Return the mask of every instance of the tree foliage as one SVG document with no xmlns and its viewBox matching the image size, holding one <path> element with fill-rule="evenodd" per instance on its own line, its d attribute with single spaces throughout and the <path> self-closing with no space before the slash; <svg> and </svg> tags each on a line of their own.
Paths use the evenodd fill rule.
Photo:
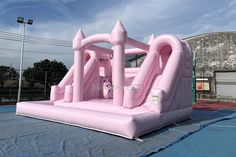
<svg viewBox="0 0 236 157">
<path fill-rule="evenodd" d="M 38 82 L 43 84 L 45 80 L 45 76 L 47 73 L 47 85 L 49 85 L 58 84 L 67 72 L 68 70 L 64 64 L 55 60 L 51 61 L 47 59 L 34 63 L 34 67 L 30 67 L 25 70 L 23 74 L 24 78 L 30 83 L 31 87 L 32 85 L 33 87 L 34 83 Z"/>
<path fill-rule="evenodd" d="M 27 68 L 23 73 L 23 76 L 27 82 L 29 82 L 30 87 L 33 87 L 34 85 L 37 81 L 35 77 L 35 69 L 32 67 Z"/>
<path fill-rule="evenodd" d="M 6 80 L 7 82 L 8 78 L 10 80 L 11 78 L 15 78 L 19 76 L 15 69 L 12 67 L 4 66 L 0 66 L 0 84 L 2 88 Z"/>
</svg>

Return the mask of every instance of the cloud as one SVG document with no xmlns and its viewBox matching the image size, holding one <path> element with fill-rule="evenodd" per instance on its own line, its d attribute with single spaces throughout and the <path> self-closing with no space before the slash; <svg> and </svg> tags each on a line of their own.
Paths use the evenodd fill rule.
<svg viewBox="0 0 236 157">
<path fill-rule="evenodd" d="M 0 4 L 0 16 L 1 14 L 3 15 L 8 13 L 17 9 L 25 9 L 34 7 L 34 6 L 26 4 L 29 2 L 39 2 L 36 0 L 25 0 L 21 1 L 17 0 L 2 0 Z M 23 2 L 25 3 L 22 3 Z"/>
<path fill-rule="evenodd" d="M 234 30 L 236 23 L 234 20 L 236 13 L 236 0 L 227 0 L 216 3 L 212 0 L 201 0 L 197 1 L 179 0 L 160 1 L 154 0 L 142 1 L 144 0 L 133 0 L 127 1 L 123 0 L 114 2 L 108 5 L 104 3 L 105 7 L 97 12 L 93 12 L 92 5 L 89 9 L 86 5 L 80 13 L 74 8 L 70 6 L 71 4 L 76 5 L 83 5 L 83 3 L 73 0 L 61 0 L 57 1 L 51 0 L 36 1 L 28 0 L 24 0 L 27 2 L 36 2 L 48 8 L 52 15 L 61 15 L 60 19 L 53 18 L 46 20 L 36 20 L 32 27 L 27 25 L 26 34 L 31 35 L 66 40 L 71 41 L 79 28 L 82 28 L 86 36 L 87 36 L 97 33 L 110 33 L 115 25 L 117 19 L 121 19 L 130 37 L 146 42 L 151 34 L 159 35 L 165 33 L 174 34 L 182 38 L 201 33 L 216 31 Z M 73 55 L 67 55 L 37 54 L 29 53 L 25 56 L 29 58 L 24 61 L 26 66 L 32 65 L 33 62 L 44 58 L 57 59 L 63 61 L 69 67 L 73 61 Z M 41 45 L 34 45 L 26 44 L 26 50 L 36 50 L 50 52 L 72 52 L 72 48 L 66 48 Z M 15 26 L 4 25 L 3 22 L 0 26 L 0 30 L 11 32 L 19 33 L 19 28 Z M 5 1 L 0 3 L 0 10 L 7 11 L 7 8 L 13 7 L 9 4 L 17 1 L 15 0 Z M 91 12 L 92 10 L 93 14 L 84 14 L 88 16 L 82 16 L 82 12 Z M 7 46 L 11 46 L 5 43 L 0 43 L 0 47 Z M 13 49 L 14 47 L 19 49 L 19 45 L 11 45 Z M 18 62 L 19 58 L 15 54 L 15 62 Z M 36 12 L 39 13 L 40 9 Z"/>
<path fill-rule="evenodd" d="M 60 0 L 64 3 L 66 4 L 77 1 L 75 0 Z"/>
<path fill-rule="evenodd" d="M 65 18 L 68 22 L 70 20 L 74 20 L 74 15 L 73 13 L 66 4 L 67 4 L 73 1 L 74 0 L 55 0 L 57 1 L 53 0 L 43 0 L 43 3 L 47 4 L 50 9 L 56 11 L 62 15 L 64 19 Z"/>
<path fill-rule="evenodd" d="M 117 19 L 121 19 L 130 36 L 139 40 L 143 40 L 147 37 L 154 33 L 155 34 L 160 34 L 163 32 L 168 32 L 168 28 L 171 34 L 173 26 L 167 25 L 171 23 L 168 19 L 175 17 L 176 13 L 176 9 L 180 10 L 184 10 L 185 7 L 181 4 L 186 0 L 171 0 L 167 2 L 163 1 L 150 0 L 148 1 L 124 1 L 95 15 L 94 19 L 92 22 L 84 24 L 82 27 L 85 31 L 84 32 L 89 35 L 99 32 L 103 32 L 110 33 L 112 29 L 115 24 Z"/>
<path fill-rule="evenodd" d="M 216 9 L 213 9 L 205 13 L 201 16 L 199 18 L 195 23 L 193 26 L 194 31 L 195 30 L 194 34 L 199 34 L 209 32 L 227 31 L 231 31 L 235 30 L 235 24 L 236 24 L 235 20 L 233 20 L 236 15 L 236 0 L 231 0 L 233 1 L 227 2 Z"/>
</svg>

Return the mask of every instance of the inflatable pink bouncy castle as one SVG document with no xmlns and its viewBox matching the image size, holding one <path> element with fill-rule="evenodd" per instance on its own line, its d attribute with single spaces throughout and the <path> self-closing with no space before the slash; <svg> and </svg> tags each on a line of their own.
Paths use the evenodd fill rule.
<svg viewBox="0 0 236 157">
<path fill-rule="evenodd" d="M 112 34 L 97 34 L 87 37 L 85 37 L 81 29 L 73 39 L 74 59 L 74 64 L 59 84 L 51 87 L 51 91 L 50 100 L 41 101 L 23 102 L 17 103 L 17 109 L 16 114 L 68 124 L 104 132 L 124 137 L 131 139 L 135 139 L 144 134 L 189 117 L 192 110 L 191 98 L 192 68 L 192 54 L 188 45 L 172 35 L 163 35 L 156 37 L 152 36 L 147 44 L 135 40 L 127 36 L 127 32 L 119 19 L 111 33 Z M 125 68 L 125 55 L 132 54 L 146 54 L 146 57 L 140 67 L 132 68 Z M 112 45 L 111 49 L 100 47 L 94 44 L 106 42 Z M 126 45 L 132 46 L 133 48 L 125 49 Z"/>
</svg>

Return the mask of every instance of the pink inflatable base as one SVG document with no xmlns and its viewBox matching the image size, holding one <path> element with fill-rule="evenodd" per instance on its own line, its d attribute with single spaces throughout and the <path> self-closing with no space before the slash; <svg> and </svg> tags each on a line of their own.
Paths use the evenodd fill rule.
<svg viewBox="0 0 236 157">
<path fill-rule="evenodd" d="M 97 104 L 96 100 L 91 101 L 86 101 L 82 103 L 72 103 L 68 105 L 68 103 L 63 104 L 62 102 L 57 102 L 55 106 L 51 101 L 43 101 L 23 102 L 17 103 L 16 115 L 20 115 L 25 116 L 67 124 L 95 130 L 120 136 L 131 139 L 135 139 L 144 134 L 155 130 L 173 123 L 181 120 L 185 119 L 190 116 L 192 111 L 192 107 L 180 109 L 163 114 L 153 111 L 152 111 L 144 106 L 141 106 L 134 109 L 126 109 L 118 106 L 112 105 L 107 102 Z"/>
</svg>

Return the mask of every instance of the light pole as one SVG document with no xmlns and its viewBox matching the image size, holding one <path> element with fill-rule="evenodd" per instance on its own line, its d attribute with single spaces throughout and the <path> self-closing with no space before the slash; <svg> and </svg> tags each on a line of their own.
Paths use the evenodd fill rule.
<svg viewBox="0 0 236 157">
<path fill-rule="evenodd" d="M 24 17 L 18 17 L 17 19 L 17 23 L 19 23 L 23 24 L 22 35 L 21 51 L 20 60 L 20 67 L 19 80 L 18 93 L 17 102 L 19 102 L 21 97 L 21 93 L 22 77 L 22 73 L 23 61 L 24 45 L 25 29 L 25 24 L 33 25 L 31 24 L 33 24 L 33 20 L 31 19 L 26 20 L 28 21 L 24 21 Z"/>
</svg>

